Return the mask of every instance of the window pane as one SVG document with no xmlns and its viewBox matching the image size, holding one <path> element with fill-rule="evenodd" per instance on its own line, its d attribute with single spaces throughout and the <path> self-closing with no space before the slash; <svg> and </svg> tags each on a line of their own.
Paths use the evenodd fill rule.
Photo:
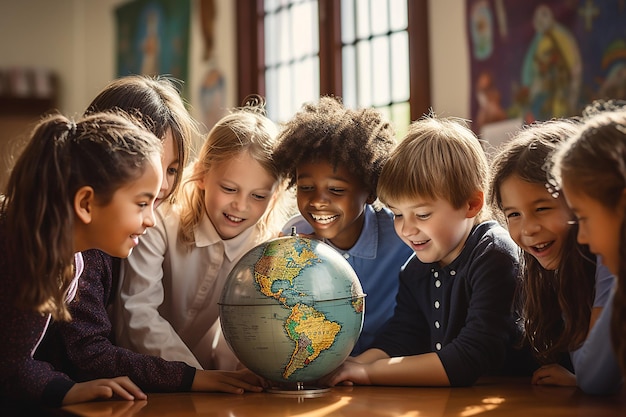
<svg viewBox="0 0 626 417">
<path fill-rule="evenodd" d="M 287 62 L 292 58 L 290 47 L 292 36 L 290 33 L 289 28 L 290 20 L 289 9 L 281 9 L 277 15 L 277 23 L 276 27 L 277 35 L 278 57 L 278 62 L 283 63 Z"/>
<path fill-rule="evenodd" d="M 371 41 L 361 41 L 356 44 L 357 58 L 357 67 L 355 73 L 357 80 L 357 84 L 358 88 L 357 93 L 357 98 L 359 106 L 364 107 L 368 107 L 372 105 L 372 97 L 371 88 L 372 84 L 371 63 L 371 56 L 370 52 L 371 48 Z"/>
<path fill-rule="evenodd" d="M 355 46 L 349 45 L 342 48 L 342 77 L 343 97 L 343 101 L 346 106 L 354 109 L 357 105 L 356 81 L 357 77 L 355 50 Z"/>
<path fill-rule="evenodd" d="M 293 40 L 293 44 L 292 58 L 298 59 L 311 54 L 315 54 L 319 51 L 318 20 L 318 12 L 317 3 L 308 1 L 292 7 L 289 37 Z"/>
<path fill-rule="evenodd" d="M 283 65 L 278 69 L 277 87 L 278 95 L 275 97 L 277 110 L 276 114 L 269 117 L 276 121 L 288 120 L 287 119 L 291 113 L 291 92 L 293 87 L 291 75 L 291 67 Z"/>
<path fill-rule="evenodd" d="M 396 135 L 397 141 L 401 141 L 407 133 L 408 127 L 410 123 L 410 106 L 409 102 L 404 102 L 391 105 L 391 116 L 390 118 L 394 125 L 396 131 Z"/>
<path fill-rule="evenodd" d="M 266 13 L 275 12 L 275 11 L 280 5 L 282 3 L 281 0 L 264 0 L 264 10 Z"/>
<path fill-rule="evenodd" d="M 373 73 L 372 74 L 373 94 L 372 101 L 374 106 L 382 106 L 390 103 L 390 73 L 389 68 L 390 64 L 389 37 L 377 37 L 372 40 L 372 47 L 371 56 L 373 57 L 372 62 Z"/>
<path fill-rule="evenodd" d="M 317 56 L 298 62 L 293 66 L 294 73 L 293 78 L 294 84 L 292 90 L 291 101 L 291 105 L 288 110 L 289 114 L 281 114 L 281 120 L 288 120 L 283 116 L 291 117 L 300 108 L 303 103 L 313 101 L 319 94 L 319 61 Z"/>
<path fill-rule="evenodd" d="M 341 0 L 341 21 L 342 41 L 344 44 L 349 43 L 353 43 L 355 40 L 355 35 L 356 31 L 355 26 L 355 7 L 354 0 Z"/>
<path fill-rule="evenodd" d="M 370 20 L 369 15 L 370 11 L 369 6 L 369 0 L 357 0 L 356 3 L 356 12 L 355 16 L 357 25 L 357 29 L 356 33 L 357 39 L 363 39 L 369 37 L 370 33 Z"/>
<path fill-rule="evenodd" d="M 408 17 L 407 2 L 413 0 L 390 0 L 390 30 L 392 31 L 403 30 L 407 28 L 408 24 L 407 15 Z"/>
<path fill-rule="evenodd" d="M 278 35 L 277 31 L 280 27 L 277 23 L 277 19 L 275 14 L 269 14 L 264 17 L 265 45 L 277 45 L 278 39 Z M 274 47 L 265 47 L 265 65 L 269 67 L 273 66 L 277 64 L 277 49 Z"/>
<path fill-rule="evenodd" d="M 408 53 L 408 33 L 405 31 L 392 34 L 390 38 L 391 46 L 391 70 L 393 75 L 391 78 L 391 101 L 394 102 L 408 101 L 410 97 L 410 81 Z"/>
<path fill-rule="evenodd" d="M 319 27 L 318 4 L 317 0 L 275 0 L 275 7 L 266 7 L 267 12 L 264 18 L 266 39 L 265 40 L 265 74 L 267 111 L 270 118 L 277 122 L 284 122 L 293 115 L 305 101 L 311 101 L 319 96 Z"/>
<path fill-rule="evenodd" d="M 278 92 L 277 73 L 277 69 L 273 68 L 270 68 L 265 71 L 266 95 L 266 108 L 268 115 L 277 113 L 277 102 Z"/>
<path fill-rule="evenodd" d="M 380 35 L 388 33 L 389 29 L 389 7 L 388 0 L 371 0 L 371 14 L 372 18 L 371 29 L 371 34 L 376 35 Z"/>
</svg>

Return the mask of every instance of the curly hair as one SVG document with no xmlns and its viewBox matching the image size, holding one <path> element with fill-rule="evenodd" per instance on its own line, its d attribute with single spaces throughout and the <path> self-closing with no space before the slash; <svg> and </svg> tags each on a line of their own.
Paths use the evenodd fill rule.
<svg viewBox="0 0 626 417">
<path fill-rule="evenodd" d="M 372 108 L 366 108 L 355 110 L 346 108 L 338 98 L 326 96 L 320 98 L 319 103 L 306 103 L 298 113 L 283 126 L 278 138 L 278 145 L 274 154 L 274 158 L 282 173 L 289 181 L 289 188 L 295 185 L 297 167 L 304 163 L 319 161 L 327 161 L 334 167 L 343 166 L 363 181 L 363 184 L 372 196 L 376 195 L 377 182 L 381 171 L 395 145 L 395 132 L 392 125 L 379 111 Z"/>
</svg>

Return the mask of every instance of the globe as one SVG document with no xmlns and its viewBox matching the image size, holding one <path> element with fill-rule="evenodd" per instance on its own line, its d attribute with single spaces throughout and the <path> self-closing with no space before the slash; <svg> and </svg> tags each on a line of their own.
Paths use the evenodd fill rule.
<svg viewBox="0 0 626 417">
<path fill-rule="evenodd" d="M 241 363 L 254 372 L 269 381 L 280 390 L 316 389 L 315 381 L 338 367 L 350 354 L 361 332 L 364 317 L 365 297 L 358 277 L 348 262 L 334 249 L 323 242 L 299 236 L 288 236 L 274 239 L 256 246 L 244 255 L 233 268 L 228 276 L 219 301 L 221 325 L 225 339 Z"/>
</svg>

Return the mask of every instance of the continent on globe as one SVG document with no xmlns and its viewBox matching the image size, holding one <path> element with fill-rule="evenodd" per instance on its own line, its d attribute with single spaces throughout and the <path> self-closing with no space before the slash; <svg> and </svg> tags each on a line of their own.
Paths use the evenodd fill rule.
<svg viewBox="0 0 626 417">
<path fill-rule="evenodd" d="M 289 318 L 285 324 L 285 328 L 289 337 L 295 341 L 296 345 L 292 357 L 285 369 L 283 376 L 287 378 L 295 371 L 309 364 L 319 356 L 321 352 L 334 344 L 335 337 L 341 328 L 340 324 L 326 319 L 324 314 L 305 304 L 297 304 L 292 309 Z"/>
<path fill-rule="evenodd" d="M 361 332 L 365 305 L 364 294 L 359 280 L 349 263 L 335 250 L 323 242 L 299 236 L 288 236 L 274 239 L 263 243 L 246 253 L 233 268 L 226 281 L 219 303 L 222 328 L 226 340 L 241 363 L 257 374 L 283 387 L 312 383 L 336 368 L 348 357 Z"/>
</svg>

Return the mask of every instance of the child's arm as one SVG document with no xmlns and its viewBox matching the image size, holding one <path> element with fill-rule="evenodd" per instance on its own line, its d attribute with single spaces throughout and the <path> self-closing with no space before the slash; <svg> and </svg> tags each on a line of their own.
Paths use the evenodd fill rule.
<svg viewBox="0 0 626 417">
<path fill-rule="evenodd" d="M 433 353 L 426 353 L 412 356 L 391 358 L 387 357 L 368 362 L 347 361 L 329 375 L 320 380 L 321 384 L 332 386 L 339 384 L 406 386 L 450 386 L 447 375 L 437 354 Z M 371 349 L 358 356 L 370 355 L 379 357 L 381 353 L 387 356 L 381 350 Z"/>
<path fill-rule="evenodd" d="M 55 361 L 59 353 L 71 362 L 71 367 L 93 378 L 127 376 L 143 390 L 164 392 L 175 391 L 189 391 L 195 370 L 181 362 L 170 362 L 155 356 L 141 354 L 116 345 L 111 342 L 112 325 L 106 310 L 107 301 L 112 291 L 112 258 L 96 249 L 83 252 L 85 268 L 80 278 L 77 296 L 68 306 L 72 317 L 71 321 L 54 323 L 36 353 L 39 359 Z M 65 366 L 65 361 L 61 361 L 60 366 Z"/>
</svg>

